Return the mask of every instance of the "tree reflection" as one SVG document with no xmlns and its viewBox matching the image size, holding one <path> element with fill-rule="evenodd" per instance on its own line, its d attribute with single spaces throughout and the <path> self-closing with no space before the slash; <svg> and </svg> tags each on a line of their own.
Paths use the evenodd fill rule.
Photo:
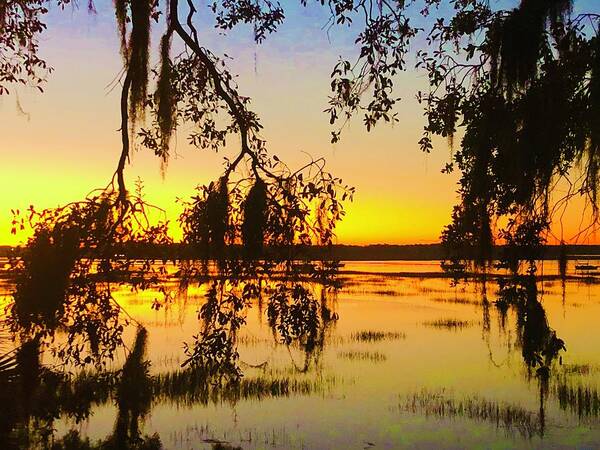
<svg viewBox="0 0 600 450">
<path fill-rule="evenodd" d="M 33 285 L 54 277 L 58 269 L 41 265 L 37 270 L 34 254 L 21 260 L 13 302 L 9 305 L 7 323 L 17 349 L 1 358 L 2 397 L 10 398 L 10 406 L 0 413 L 0 439 L 6 448 L 54 448 L 152 449 L 161 447 L 159 436 L 143 436 L 142 423 L 156 401 L 207 403 L 221 398 L 235 403 L 241 399 L 311 393 L 324 389 L 327 381 L 314 382 L 262 375 L 252 379 L 243 378 L 238 349 L 238 335 L 253 304 L 264 302 L 269 325 L 276 344 L 301 349 L 306 361 L 295 370 L 306 373 L 316 364 L 325 344 L 327 332 L 337 319 L 330 298 L 339 285 L 335 275 L 337 264 L 324 261 L 306 263 L 287 258 L 262 260 L 243 258 L 225 258 L 214 261 L 181 261 L 178 266 L 179 291 L 183 292 L 191 285 L 207 286 L 205 298 L 198 311 L 199 331 L 184 347 L 186 357 L 181 370 L 150 376 L 150 364 L 146 356 L 147 331 L 140 325 L 131 348 L 126 347 L 123 335 L 132 320 L 114 299 L 112 292 L 115 285 L 127 285 L 135 289 L 152 286 L 159 291 L 167 292 L 165 283 L 146 281 L 144 285 L 137 279 L 136 264 L 120 265 L 130 271 L 133 280 L 129 284 L 127 276 L 111 280 L 115 268 L 102 268 L 111 260 L 68 260 L 75 268 L 66 280 L 58 281 L 42 294 L 47 302 L 39 306 L 37 293 L 44 290 Z M 95 405 L 114 404 L 117 411 L 113 434 L 94 444 L 73 430 L 59 439 L 54 437 L 56 419 L 68 418 L 80 423 L 89 418 Z M 114 369 L 118 349 L 128 353 L 121 369 Z M 165 301 L 154 301 L 153 308 L 168 308 L 171 296 L 165 295 Z M 51 252 L 58 252 L 59 247 L 51 246 Z M 42 365 L 42 357 L 52 358 Z"/>
<path fill-rule="evenodd" d="M 524 362 L 528 370 L 535 370 L 536 375 L 545 381 L 549 377 L 551 365 L 559 356 L 561 351 L 566 350 L 564 341 L 558 337 L 555 331 L 549 325 L 544 308 L 539 300 L 537 286 L 535 278 L 528 276 L 520 277 L 516 276 L 506 279 L 501 279 L 496 306 L 501 315 L 505 316 L 510 307 L 516 312 L 517 343 L 520 348 Z"/>
<path fill-rule="evenodd" d="M 297 378 L 271 373 L 266 365 L 260 365 L 258 376 L 246 377 L 239 351 L 240 332 L 246 324 L 249 311 L 261 304 L 275 344 L 289 349 L 292 375 L 321 371 L 322 355 L 338 318 L 335 301 L 340 282 L 336 263 L 328 261 L 303 261 L 294 254 L 277 257 L 277 252 L 265 259 L 249 257 L 243 247 L 223 249 L 222 257 L 211 260 L 179 260 L 175 266 L 176 289 L 182 296 L 189 288 L 202 286 L 205 294 L 197 309 L 198 331 L 187 339 L 181 369 L 153 375 L 146 352 L 148 332 L 140 326 L 129 347 L 123 337 L 132 320 L 113 298 L 115 286 L 129 286 L 135 290 L 149 287 L 166 294 L 174 285 L 157 269 L 139 271 L 134 261 L 126 266 L 132 280 L 122 272 L 117 278 L 115 269 L 102 269 L 103 261 L 81 261 L 85 266 L 80 275 L 76 270 L 70 275 L 65 293 L 51 307 L 36 308 L 27 280 L 19 281 L 7 322 L 18 349 L 0 360 L 2 395 L 11 404 L 0 413 L 0 438 L 5 448 L 117 448 L 146 449 L 161 448 L 160 437 L 144 435 L 144 420 L 156 404 L 193 405 L 225 402 L 233 404 L 246 399 L 259 399 L 325 392 L 334 380 Z M 483 287 L 482 329 L 484 338 L 490 333 L 492 312 L 495 308 L 501 321 L 507 325 L 509 311 L 514 312 L 517 343 L 527 373 L 538 379 L 540 407 L 536 434 L 543 436 L 546 423 L 545 409 L 548 398 L 560 400 L 561 407 L 594 411 L 595 399 L 589 401 L 567 384 L 559 389 L 551 384 L 551 369 L 555 368 L 565 344 L 550 325 L 537 288 L 535 275 L 514 275 L 501 278 L 496 301 L 487 300 L 490 293 Z M 95 443 L 73 431 L 58 438 L 55 434 L 56 423 L 66 418 L 78 423 L 87 420 L 97 405 L 114 405 L 116 416 L 112 434 Z M 169 308 L 174 296 L 166 295 L 151 306 L 156 309 Z M 121 367 L 118 362 L 122 349 L 126 356 Z M 139 281 L 150 272 L 157 278 Z M 98 295 L 105 295 L 106 303 L 98 302 Z M 262 251 L 276 251 L 268 247 Z"/>
<path fill-rule="evenodd" d="M 535 273 L 535 266 L 531 263 L 527 275 L 519 275 L 517 267 L 510 277 L 498 278 L 498 297 L 494 304 L 498 313 L 500 328 L 506 333 L 507 316 L 509 310 L 514 311 L 516 318 L 515 329 L 517 338 L 516 345 L 521 351 L 521 355 L 529 377 L 534 373 L 538 383 L 538 390 L 539 410 L 538 414 L 539 436 L 544 437 L 546 422 L 546 403 L 549 393 L 549 386 L 552 367 L 557 360 L 562 365 L 561 351 L 566 351 L 565 342 L 557 336 L 556 331 L 550 327 L 545 310 L 540 300 Z M 489 322 L 489 303 L 484 294 L 483 307 L 483 323 L 484 338 L 488 339 L 490 329 Z M 492 358 L 492 353 L 490 348 L 490 358 Z"/>
</svg>

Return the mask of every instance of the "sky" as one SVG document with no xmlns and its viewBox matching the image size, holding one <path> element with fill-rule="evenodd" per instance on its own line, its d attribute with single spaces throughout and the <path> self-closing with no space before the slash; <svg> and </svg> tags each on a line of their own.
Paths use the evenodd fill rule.
<svg viewBox="0 0 600 450">
<path fill-rule="evenodd" d="M 438 242 L 442 227 L 449 222 L 453 205 L 457 202 L 456 187 L 457 175 L 442 174 L 440 170 L 450 157 L 450 150 L 443 140 L 437 141 L 432 154 L 423 154 L 417 145 L 424 123 L 423 113 L 415 98 L 416 91 L 428 88 L 425 75 L 411 70 L 395 78 L 396 94 L 403 99 L 397 109 L 399 122 L 393 125 L 381 124 L 367 133 L 359 119 L 348 124 L 339 143 L 330 145 L 330 127 L 326 113 L 331 69 L 340 56 L 353 57 L 354 30 L 324 30 L 328 13 L 318 6 L 303 8 L 294 3 L 288 9 L 285 23 L 259 47 L 253 42 L 251 30 L 244 27 L 225 36 L 215 33 L 208 18 L 201 22 L 200 40 L 215 53 L 231 55 L 230 70 L 239 75 L 240 94 L 252 97 L 252 107 L 261 119 L 268 150 L 292 166 L 302 166 L 310 157 L 325 157 L 329 170 L 357 189 L 353 204 L 346 204 L 347 216 L 337 229 L 337 242 L 347 244 L 389 243 L 398 244 Z M 0 210 L 0 244 L 18 245 L 26 240 L 27 234 L 10 235 L 11 209 L 26 209 L 31 203 L 37 208 L 53 207 L 82 198 L 93 189 L 105 186 L 112 176 L 120 150 L 119 88 L 109 89 L 122 67 L 111 1 L 96 0 L 97 14 L 89 14 L 86 8 L 51 9 L 47 19 L 48 29 L 41 37 L 40 52 L 54 69 L 42 94 L 26 86 L 11 90 L 11 95 L 0 97 L 0 152 L 2 159 Z M 232 141 L 229 148 L 220 153 L 189 147 L 182 132 L 178 137 L 165 176 L 161 176 L 160 161 L 149 150 L 135 149 L 126 175 L 131 184 L 139 177 L 143 179 L 147 200 L 166 209 L 176 239 L 180 236 L 175 221 L 181 209 L 174 200 L 192 195 L 195 186 L 207 183 L 217 178 L 222 170 L 223 158 L 236 152 L 239 142 Z M 564 233 L 567 238 L 576 232 L 581 214 L 580 206 L 575 205 L 566 213 Z M 157 47 L 160 29 L 153 36 L 153 47 Z M 208 9 L 203 9 L 201 17 L 209 17 Z"/>
</svg>

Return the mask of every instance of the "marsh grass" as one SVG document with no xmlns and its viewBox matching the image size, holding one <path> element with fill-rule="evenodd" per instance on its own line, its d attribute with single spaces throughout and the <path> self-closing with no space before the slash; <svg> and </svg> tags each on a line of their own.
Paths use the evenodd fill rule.
<svg viewBox="0 0 600 450">
<path fill-rule="evenodd" d="M 591 418 L 596 418 L 600 417 L 600 395 L 596 388 L 588 386 L 584 386 L 580 384 L 576 386 L 568 384 L 564 379 L 555 385 L 552 392 L 558 400 L 560 408 L 564 411 L 568 411 L 577 415 L 578 419 Z"/>
<path fill-rule="evenodd" d="M 418 293 L 421 294 L 425 294 L 429 295 L 434 294 L 447 294 L 450 292 L 452 292 L 450 288 L 446 287 L 435 287 L 423 285 L 416 285 L 415 287 Z"/>
<path fill-rule="evenodd" d="M 351 361 L 367 361 L 375 363 L 383 362 L 387 360 L 387 356 L 384 354 L 379 352 L 359 351 L 349 350 L 351 351 L 347 351 L 339 352 L 337 356 L 341 359 L 345 359 Z"/>
<path fill-rule="evenodd" d="M 237 446 L 233 446 L 227 443 L 217 442 L 212 445 L 212 450 L 243 450 L 242 447 Z"/>
<path fill-rule="evenodd" d="M 564 364 L 561 366 L 564 374 L 569 375 L 587 375 L 598 372 L 600 368 L 599 366 L 588 364 L 583 364 L 573 363 L 571 364 Z"/>
<path fill-rule="evenodd" d="M 240 345 L 249 346 L 257 346 L 269 344 L 274 340 L 264 337 L 260 337 L 252 335 L 241 335 L 236 338 L 236 342 Z"/>
<path fill-rule="evenodd" d="M 458 304 L 465 305 L 480 305 L 483 303 L 480 301 L 461 297 L 451 298 L 439 297 L 430 298 L 431 301 L 438 303 Z"/>
<path fill-rule="evenodd" d="M 444 319 L 438 319 L 436 320 L 423 322 L 423 325 L 427 327 L 441 329 L 453 330 L 455 331 L 464 329 L 475 325 L 475 321 L 468 321 L 450 318 Z"/>
<path fill-rule="evenodd" d="M 178 355 L 170 354 L 172 355 L 161 355 L 151 361 L 151 368 L 155 370 L 162 367 L 167 368 L 180 367 L 182 362 L 182 358 Z"/>
<path fill-rule="evenodd" d="M 352 333 L 350 337 L 351 341 L 360 342 L 368 342 L 366 343 L 378 342 L 386 340 L 398 340 L 406 338 L 406 334 L 402 332 L 381 331 L 373 330 L 363 330 L 356 332 Z"/>
<path fill-rule="evenodd" d="M 528 440 L 535 436 L 543 436 L 544 424 L 538 413 L 531 412 L 517 405 L 502 403 L 477 397 L 467 397 L 463 399 L 456 399 L 445 396 L 443 392 L 431 392 L 423 389 L 423 391 L 409 395 L 402 399 L 399 406 L 401 411 L 423 415 L 427 418 L 432 417 L 452 419 L 457 418 L 463 418 L 491 424 L 503 429 L 510 434 L 517 433 Z"/>
<path fill-rule="evenodd" d="M 399 297 L 412 297 L 420 295 L 418 292 L 410 290 L 389 289 L 370 287 L 372 288 L 351 288 L 344 286 L 343 290 L 345 294 L 356 295 L 374 295 L 378 296 Z"/>
<path fill-rule="evenodd" d="M 372 293 L 379 296 L 395 296 L 393 297 L 402 296 L 410 296 L 415 295 L 414 293 L 389 289 L 376 289 L 378 290 L 373 290 Z"/>
<path fill-rule="evenodd" d="M 210 380 L 196 370 L 183 370 L 155 376 L 153 385 L 155 400 L 169 403 L 189 405 L 202 404 L 236 403 L 242 400 L 262 400 L 267 398 L 288 397 L 297 395 L 304 396 L 318 393 L 323 394 L 329 391 L 337 382 L 336 377 L 320 377 L 313 379 L 298 378 L 264 374 L 254 377 L 244 377 L 240 380 L 226 381 Z"/>
</svg>

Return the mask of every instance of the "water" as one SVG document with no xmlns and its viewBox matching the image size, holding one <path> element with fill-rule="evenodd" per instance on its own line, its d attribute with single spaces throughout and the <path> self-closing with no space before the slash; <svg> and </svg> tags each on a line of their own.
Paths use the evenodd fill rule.
<svg viewBox="0 0 600 450">
<path fill-rule="evenodd" d="M 536 375 L 536 368 L 526 365 L 523 349 L 531 335 L 523 336 L 522 318 L 511 308 L 504 314 L 495 305 L 497 284 L 476 282 L 452 284 L 450 279 L 432 275 L 439 270 L 437 262 L 346 263 L 342 277 L 345 285 L 327 301 L 340 318 L 328 324 L 321 343 L 309 354 L 297 345 L 284 346 L 268 325 L 265 309 L 255 303 L 245 312 L 247 321 L 238 338 L 242 383 L 225 388 L 203 384 L 192 388 L 181 380 L 164 381 L 182 371 L 183 345 L 201 330 L 197 312 L 204 299 L 205 287 L 191 287 L 184 293 L 177 291 L 175 279 L 170 282 L 172 301 L 170 307 L 152 310 L 152 301 L 163 294 L 156 291 L 133 292 L 125 285 L 113 294 L 123 308 L 148 330 L 147 354 L 151 377 L 156 381 L 150 408 L 140 427 L 144 435 L 158 435 L 165 449 L 222 448 L 226 445 L 248 449 L 279 448 L 495 448 L 592 448 L 600 446 L 600 326 L 600 285 L 584 279 L 568 278 L 565 282 L 551 277 L 538 283 L 539 297 L 549 326 L 567 347 L 552 363 L 547 383 Z M 80 422 L 64 414 L 53 423 L 55 440 L 73 428 L 94 442 L 113 434 L 118 411 L 113 396 L 93 403 L 90 417 Z M 125 330 L 125 340 L 131 347 L 135 336 L 135 325 Z M 126 357 L 123 350 L 109 368 L 119 369 Z M 51 355 L 44 355 L 46 365 L 57 363 Z M 555 273 L 550 264 L 544 274 Z M 4 283 L 3 290 L 10 291 L 10 283 Z"/>
</svg>

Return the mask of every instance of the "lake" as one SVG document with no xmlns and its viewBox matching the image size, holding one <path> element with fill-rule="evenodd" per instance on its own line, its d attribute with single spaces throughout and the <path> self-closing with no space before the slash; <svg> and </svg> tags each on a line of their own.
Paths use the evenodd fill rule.
<svg viewBox="0 0 600 450">
<path fill-rule="evenodd" d="M 166 294 L 155 289 L 136 291 L 123 284 L 112 293 L 132 320 L 124 332 L 124 341 L 131 349 L 139 322 L 147 331 L 146 357 L 153 387 L 149 410 L 138 424 L 143 435 L 158 435 L 165 449 L 241 448 L 246 449 L 512 448 L 596 448 L 600 446 L 600 331 L 600 285 L 592 278 L 572 275 L 563 280 L 557 276 L 556 264 L 545 262 L 543 279 L 537 283 L 539 301 L 549 329 L 564 342 L 565 349 L 552 361 L 548 377 L 541 377 L 526 357 L 527 349 L 543 338 L 526 322 L 532 320 L 532 310 L 519 311 L 496 304 L 498 285 L 493 279 L 454 283 L 442 274 L 437 261 L 404 262 L 346 262 L 341 272 L 342 287 L 326 296 L 334 320 L 328 321 L 309 350 L 293 343 L 287 346 L 269 325 L 266 306 L 255 302 L 243 312 L 246 320 L 236 339 L 242 378 L 234 384 L 192 379 L 181 366 L 186 360 L 183 346 L 201 331 L 197 310 L 205 300 L 207 286 L 178 287 L 176 278 L 165 283 L 169 303 L 157 310 L 152 308 L 154 300 Z M 74 428 L 93 443 L 113 434 L 120 410 L 113 394 L 93 395 L 88 416 L 81 418 L 63 412 L 51 422 L 55 440 Z M 119 370 L 128 354 L 121 348 L 106 370 Z M 41 358 L 46 366 L 55 367 L 58 358 L 48 353 Z M 12 285 L 6 279 L 2 286 L 6 303 Z"/>
</svg>

